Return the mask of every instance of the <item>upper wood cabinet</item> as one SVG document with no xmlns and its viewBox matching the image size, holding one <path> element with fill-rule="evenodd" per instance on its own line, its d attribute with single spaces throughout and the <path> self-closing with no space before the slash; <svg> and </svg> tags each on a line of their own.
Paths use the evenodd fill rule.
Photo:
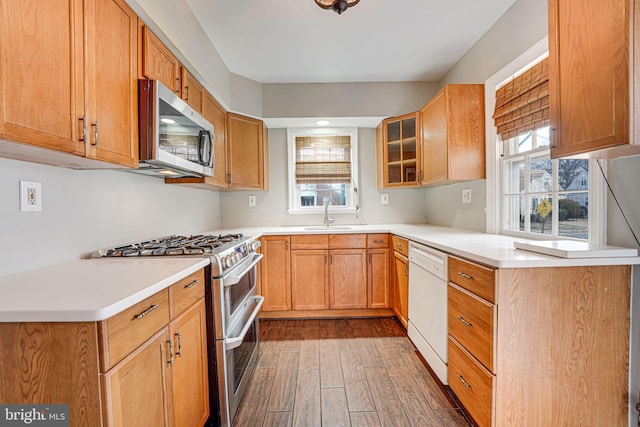
<svg viewBox="0 0 640 427">
<path fill-rule="evenodd" d="M 140 60 L 141 68 L 140 72 L 142 77 L 152 80 L 157 80 L 161 82 L 176 93 L 180 94 L 182 89 L 181 80 L 181 67 L 180 63 L 176 57 L 149 28 L 139 21 L 141 30 L 141 53 Z"/>
<path fill-rule="evenodd" d="M 182 87 L 181 91 L 182 99 L 194 109 L 202 114 L 203 112 L 203 104 L 205 96 L 205 90 L 202 85 L 186 68 L 182 67 L 181 70 L 181 79 Z"/>
<path fill-rule="evenodd" d="M 421 184 L 429 186 L 485 178 L 485 141 L 484 92 L 483 85 L 457 85 L 447 85 L 436 94 L 420 111 L 422 150 L 422 169 Z"/>
<path fill-rule="evenodd" d="M 86 3 L 89 17 L 87 27 L 89 46 L 87 54 L 89 89 L 87 100 L 88 108 L 84 125 L 87 129 L 87 157 L 127 166 L 136 167 L 138 162 L 138 75 L 137 60 L 138 38 L 137 15 L 123 0 L 94 0 Z"/>
<path fill-rule="evenodd" d="M 215 99 L 212 95 L 205 91 L 203 103 L 203 116 L 214 125 L 214 175 L 211 177 L 204 177 L 204 184 L 219 187 L 227 187 L 227 164 L 226 159 L 227 155 L 226 132 L 226 111 Z"/>
<path fill-rule="evenodd" d="M 87 1 L 70 0 L 61 2 L 3 2 L 0 6 L 0 94 L 0 138 L 129 167 L 137 167 L 137 17 L 131 8 L 122 0 Z M 15 157 L 21 159 L 76 167 L 106 167 L 95 163 L 62 159 L 39 153 Z"/>
<path fill-rule="evenodd" d="M 252 118 L 232 113 L 227 113 L 227 149 L 228 181 L 230 189 L 268 189 L 268 141 L 267 130 L 262 120 Z"/>
<path fill-rule="evenodd" d="M 419 185 L 420 159 L 420 149 L 418 113 L 415 112 L 401 116 L 383 120 L 377 130 L 377 160 L 378 188 L 409 186 Z"/>
<path fill-rule="evenodd" d="M 636 0 L 603 0 L 599 1 L 559 0 L 549 0 L 549 61 L 550 117 L 552 132 L 551 157 L 555 158 L 588 153 L 592 156 L 603 157 L 613 157 L 640 153 L 640 127 L 633 113 L 640 108 L 640 93 L 636 86 L 640 80 L 639 54 L 640 55 L 638 6 Z"/>
</svg>

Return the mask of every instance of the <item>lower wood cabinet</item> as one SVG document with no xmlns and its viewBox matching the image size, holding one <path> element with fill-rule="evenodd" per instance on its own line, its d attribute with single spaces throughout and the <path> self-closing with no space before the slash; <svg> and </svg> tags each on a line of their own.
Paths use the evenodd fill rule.
<svg viewBox="0 0 640 427">
<path fill-rule="evenodd" d="M 266 297 L 262 312 L 277 311 L 388 309 L 390 304 L 389 289 L 391 266 L 389 251 L 389 234 L 327 234 L 280 236 L 264 236 L 262 242 L 265 258 L 262 263 L 262 295 Z"/>
<path fill-rule="evenodd" d="M 167 426 L 173 424 L 172 401 L 172 382 L 171 367 L 168 363 L 169 354 L 168 345 L 170 338 L 168 327 L 165 327 L 158 333 L 107 373 L 102 376 L 104 419 L 104 426 Z"/>
<path fill-rule="evenodd" d="M 209 416 L 208 371 L 206 340 L 206 311 L 204 297 L 204 271 L 200 270 L 111 318 L 98 322 L 30 322 L 0 323 L 0 402 L 31 404 L 68 403 L 70 407 L 70 425 L 74 427 L 95 426 L 172 426 L 201 427 Z M 185 300 L 196 301 L 185 308 Z"/>
<path fill-rule="evenodd" d="M 449 260 L 449 310 L 448 381 L 452 390 L 479 427 L 495 427 L 515 425 L 558 426 L 565 425 L 620 426 L 628 424 L 628 386 L 631 266 L 584 266 L 545 268 L 492 268 L 451 256 Z"/>
<path fill-rule="evenodd" d="M 329 251 L 330 261 L 330 309 L 358 309 L 367 308 L 367 262 L 366 249 L 335 249 Z"/>
<path fill-rule="evenodd" d="M 328 261 L 329 255 L 327 250 L 311 249 L 291 250 L 291 278 L 292 310 L 325 310 L 330 308 L 329 301 L 329 265 Z"/>
<path fill-rule="evenodd" d="M 408 271 L 409 267 L 408 262 L 408 240 L 394 235 L 392 238 L 393 254 L 391 288 L 391 306 L 396 316 L 402 325 L 407 329 L 408 323 Z"/>
<path fill-rule="evenodd" d="M 291 262 L 289 253 L 290 241 L 290 236 L 263 236 L 261 239 L 261 250 L 264 256 L 263 260 L 260 264 L 261 270 L 261 294 L 266 298 L 262 308 L 263 311 L 280 311 L 291 310 L 292 306 L 290 263 Z"/>
</svg>

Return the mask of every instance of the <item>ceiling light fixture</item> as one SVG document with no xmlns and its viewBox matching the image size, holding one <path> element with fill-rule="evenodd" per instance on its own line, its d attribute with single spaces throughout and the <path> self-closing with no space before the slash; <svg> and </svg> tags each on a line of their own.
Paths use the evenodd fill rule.
<svg viewBox="0 0 640 427">
<path fill-rule="evenodd" d="M 328 120 L 318 120 L 317 122 L 316 120 L 316 125 L 321 126 L 326 126 L 330 124 L 330 121 Z"/>
<path fill-rule="evenodd" d="M 176 123 L 175 120 L 166 118 L 161 118 L 160 121 L 167 124 L 172 124 Z"/>
<path fill-rule="evenodd" d="M 360 0 L 315 0 L 316 4 L 320 7 L 324 9 L 330 9 L 340 14 L 345 11 L 350 7 L 352 7 L 359 3 Z"/>
</svg>

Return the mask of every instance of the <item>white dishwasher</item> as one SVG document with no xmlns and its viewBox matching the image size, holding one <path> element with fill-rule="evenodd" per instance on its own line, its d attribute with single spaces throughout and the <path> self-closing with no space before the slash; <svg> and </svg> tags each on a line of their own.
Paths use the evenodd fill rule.
<svg viewBox="0 0 640 427">
<path fill-rule="evenodd" d="M 447 254 L 410 241 L 409 246 L 408 332 L 409 336 L 427 362 L 443 384 L 447 384 L 447 338 L 448 334 L 447 265 Z"/>
</svg>

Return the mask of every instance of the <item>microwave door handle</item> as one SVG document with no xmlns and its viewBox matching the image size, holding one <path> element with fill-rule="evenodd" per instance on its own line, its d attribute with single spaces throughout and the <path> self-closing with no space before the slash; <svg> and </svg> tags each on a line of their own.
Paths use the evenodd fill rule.
<svg viewBox="0 0 640 427">
<path fill-rule="evenodd" d="M 206 130 L 200 130 L 198 138 L 198 157 L 199 163 L 206 166 L 210 166 L 211 161 L 212 157 L 211 136 L 210 132 Z M 209 144 L 209 148 L 207 151 L 207 157 L 206 160 L 204 156 L 205 144 L 206 140 Z"/>
<path fill-rule="evenodd" d="M 225 350 L 230 350 L 238 347 L 242 344 L 247 333 L 249 329 L 253 323 L 264 302 L 265 298 L 262 296 L 256 296 L 252 298 L 257 302 L 257 304 L 248 320 L 242 329 L 239 335 L 235 337 L 225 339 Z"/>
<path fill-rule="evenodd" d="M 255 254 L 253 259 L 249 266 L 239 273 L 233 276 L 223 277 L 223 286 L 226 287 L 234 285 L 238 283 L 244 275 L 248 273 L 263 257 L 263 254 Z"/>
</svg>

